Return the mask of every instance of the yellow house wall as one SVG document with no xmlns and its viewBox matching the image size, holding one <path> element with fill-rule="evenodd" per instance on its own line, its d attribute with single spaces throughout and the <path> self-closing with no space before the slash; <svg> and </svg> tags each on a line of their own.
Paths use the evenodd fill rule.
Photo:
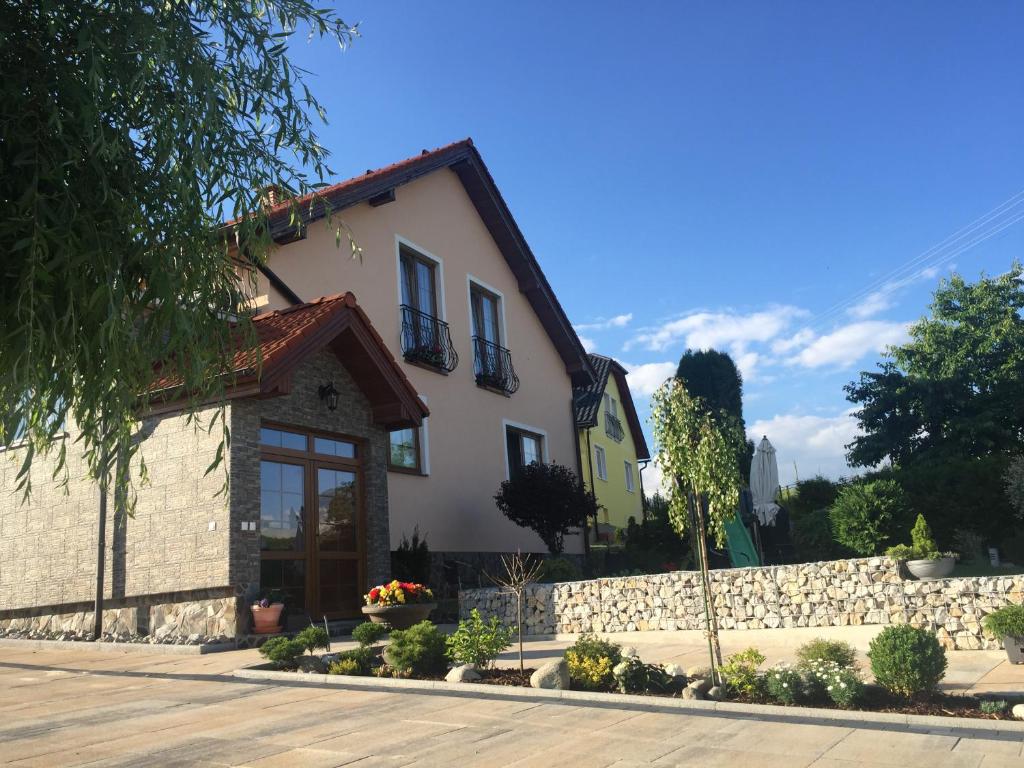
<svg viewBox="0 0 1024 768">
<path fill-rule="evenodd" d="M 623 426 L 625 436 L 621 442 L 616 442 L 606 434 L 604 403 L 600 405 L 598 425 L 590 429 L 590 458 L 587 454 L 586 429 L 581 432 L 581 456 L 585 483 L 590 486 L 591 466 L 593 470 L 593 488 L 599 503 L 604 507 L 599 516 L 600 521 L 622 528 L 627 526 L 629 517 L 633 515 L 638 523 L 642 518 L 642 497 L 635 445 L 622 408 L 622 398 L 614 376 L 609 374 L 605 392 L 618 402 L 618 417 Z M 597 471 L 596 446 L 604 447 L 606 455 L 608 480 L 600 480 Z M 624 461 L 629 461 L 633 466 L 634 492 L 626 490 Z"/>
<path fill-rule="evenodd" d="M 335 214 L 348 227 L 363 253 L 362 260 L 353 260 L 344 234 L 339 248 L 333 232 L 321 221 L 310 225 L 306 239 L 277 248 L 267 265 L 304 300 L 351 290 L 418 392 L 424 397 L 431 413 L 424 429 L 428 477 L 389 472 L 388 487 L 392 549 L 417 525 L 433 551 L 546 551 L 536 534 L 513 524 L 498 512 L 492 499 L 506 475 L 505 421 L 545 434 L 545 459 L 576 468 L 576 449 L 571 404 L 571 382 L 562 360 L 453 171 L 442 169 L 396 189 L 396 201 L 376 208 L 364 203 Z M 401 350 L 398 245 L 401 239 L 418 251 L 439 260 L 439 315 L 448 322 L 459 360 L 458 367 L 448 376 L 403 362 Z M 509 348 L 521 386 L 510 398 L 478 387 L 474 380 L 469 298 L 469 276 L 502 296 L 504 322 L 503 345 Z M 262 309 L 282 309 L 288 304 L 260 275 L 255 294 L 268 302 Z M 567 537 L 566 552 L 582 553 L 582 536 Z"/>
</svg>

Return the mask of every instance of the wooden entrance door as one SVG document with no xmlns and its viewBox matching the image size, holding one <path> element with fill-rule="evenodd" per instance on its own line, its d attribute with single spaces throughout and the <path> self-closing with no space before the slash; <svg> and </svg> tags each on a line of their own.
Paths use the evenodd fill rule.
<svg viewBox="0 0 1024 768">
<path fill-rule="evenodd" d="M 301 431 L 291 427 L 265 425 L 261 430 L 261 591 L 282 590 L 291 624 L 358 616 L 365 585 L 365 513 L 361 441 L 337 435 Z"/>
</svg>

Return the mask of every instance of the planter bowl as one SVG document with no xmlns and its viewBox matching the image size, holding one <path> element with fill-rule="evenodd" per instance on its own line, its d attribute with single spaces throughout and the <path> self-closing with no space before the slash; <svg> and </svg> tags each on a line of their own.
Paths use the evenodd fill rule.
<svg viewBox="0 0 1024 768">
<path fill-rule="evenodd" d="M 263 607 L 257 604 L 251 606 L 254 626 L 253 631 L 254 634 L 273 634 L 281 632 L 280 617 L 285 604 L 282 603 L 274 603 L 267 607 Z"/>
<path fill-rule="evenodd" d="M 955 565 L 955 559 L 951 557 L 943 557 L 945 558 L 932 559 L 906 560 L 906 566 L 908 571 L 919 580 L 925 580 L 945 578 L 951 574 Z"/>
<path fill-rule="evenodd" d="M 1024 664 L 1024 637 L 1020 637 L 1008 636 L 1003 639 L 1003 645 L 1006 651 L 1009 662 L 1013 664 Z"/>
<path fill-rule="evenodd" d="M 436 603 L 414 603 L 393 606 L 371 605 L 363 606 L 361 610 L 373 623 L 385 623 L 394 629 L 400 630 L 407 629 L 428 618 L 430 613 L 436 608 Z"/>
</svg>

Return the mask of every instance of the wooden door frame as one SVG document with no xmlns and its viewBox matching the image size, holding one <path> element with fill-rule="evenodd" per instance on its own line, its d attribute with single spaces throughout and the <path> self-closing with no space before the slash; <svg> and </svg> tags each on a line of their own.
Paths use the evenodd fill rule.
<svg viewBox="0 0 1024 768">
<path fill-rule="evenodd" d="M 259 444 L 259 460 L 302 466 L 304 483 L 303 503 L 306 516 L 305 548 L 300 557 L 296 552 L 260 550 L 260 560 L 303 560 L 305 564 L 305 608 L 308 615 L 315 620 L 313 609 L 321 611 L 319 580 L 321 554 L 318 547 L 319 510 L 317 469 L 321 467 L 338 471 L 352 472 L 356 475 L 357 532 L 355 557 L 327 557 L 331 559 L 357 560 L 357 596 L 367 592 L 367 526 L 368 522 L 365 481 L 365 458 L 369 453 L 369 440 L 363 437 L 311 428 L 269 420 L 261 420 L 259 427 L 305 435 L 307 450 L 303 451 Z M 352 459 L 315 453 L 314 448 L 316 437 L 351 443 L 356 446 L 356 457 Z M 351 614 L 337 613 L 329 614 L 327 618 L 351 618 L 360 616 L 358 610 Z"/>
</svg>

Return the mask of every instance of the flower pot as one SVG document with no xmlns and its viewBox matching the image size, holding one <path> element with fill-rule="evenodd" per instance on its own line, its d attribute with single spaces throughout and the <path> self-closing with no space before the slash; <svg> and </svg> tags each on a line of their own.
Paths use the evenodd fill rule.
<svg viewBox="0 0 1024 768">
<path fill-rule="evenodd" d="M 363 606 L 361 610 L 373 623 L 386 623 L 393 629 L 401 630 L 410 628 L 415 624 L 428 618 L 432 610 L 436 607 L 436 603 L 414 603 L 390 606 L 378 605 L 371 605 Z"/>
<path fill-rule="evenodd" d="M 253 634 L 271 634 L 280 632 L 282 628 L 280 625 L 280 617 L 284 607 L 284 603 L 274 603 L 267 607 L 263 607 L 257 604 L 251 606 L 254 624 L 253 629 Z"/>
<path fill-rule="evenodd" d="M 948 577 L 952 573 L 955 563 L 955 559 L 951 557 L 943 557 L 945 558 L 931 559 L 907 560 L 906 566 L 909 572 L 919 580 L 924 580 L 944 578 Z"/>
<path fill-rule="evenodd" d="M 1018 637 L 1008 636 L 1003 638 L 1003 645 L 1007 654 L 1008 661 L 1013 664 L 1024 664 L 1024 637 Z"/>
</svg>

